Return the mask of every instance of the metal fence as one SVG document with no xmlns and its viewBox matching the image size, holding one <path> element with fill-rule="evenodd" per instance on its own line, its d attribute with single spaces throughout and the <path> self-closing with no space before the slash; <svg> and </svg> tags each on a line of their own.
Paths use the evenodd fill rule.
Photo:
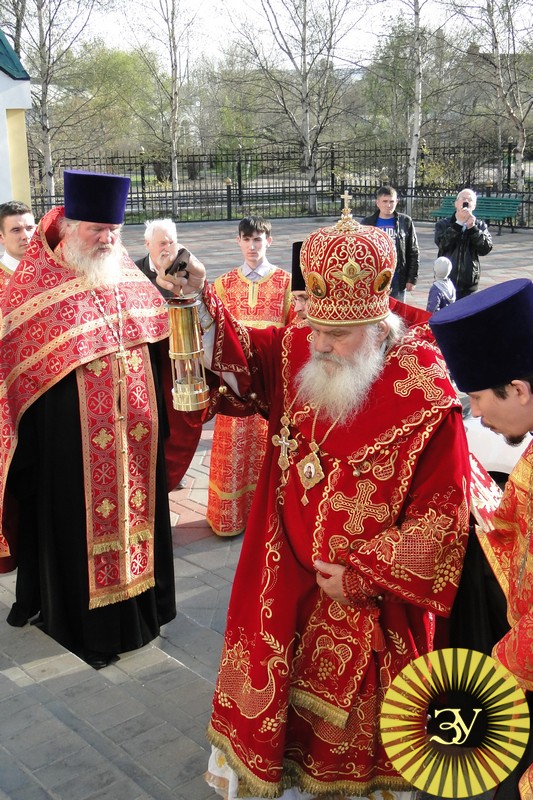
<svg viewBox="0 0 533 800">
<path fill-rule="evenodd" d="M 348 189 L 354 216 L 362 216 L 373 211 L 376 189 L 385 182 L 397 187 L 400 198 L 400 210 L 407 204 L 415 221 L 432 220 L 431 211 L 438 207 L 442 196 L 455 193 L 466 185 L 482 195 L 519 196 L 523 199 L 518 221 L 523 227 L 533 227 L 532 193 L 533 187 L 533 152 L 527 154 L 524 163 L 525 190 L 518 194 L 514 177 L 514 153 L 511 143 L 500 150 L 487 146 L 457 147 L 424 143 L 420 146 L 416 188 L 408 195 L 407 188 L 408 147 L 362 147 L 358 145 L 329 145 L 320 149 L 317 159 L 316 180 L 311 184 L 302 166 L 301 152 L 296 147 L 280 146 L 249 150 L 181 153 L 178 159 L 177 191 L 173 192 L 170 176 L 170 156 L 166 153 L 120 153 L 71 157 L 64 153 L 55 155 L 55 191 L 53 197 L 47 194 L 43 176 L 42 160 L 37 153 L 30 153 L 32 202 L 35 213 L 40 216 L 52 207 L 63 203 L 63 170 L 76 169 L 127 175 L 132 178 L 125 223 L 138 223 L 158 217 L 170 217 L 177 221 L 232 220 L 253 213 L 272 218 L 337 215 L 341 206 L 340 196 Z"/>
</svg>

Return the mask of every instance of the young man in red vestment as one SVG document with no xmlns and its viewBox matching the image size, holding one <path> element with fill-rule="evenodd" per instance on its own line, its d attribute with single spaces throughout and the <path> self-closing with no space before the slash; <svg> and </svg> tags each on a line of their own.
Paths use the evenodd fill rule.
<svg viewBox="0 0 533 800">
<path fill-rule="evenodd" d="M 206 518 L 214 533 L 220 536 L 233 536 L 244 533 L 267 443 L 267 423 L 260 414 L 242 418 L 218 415 L 215 422 L 211 454 L 207 513 Z M 267 252 L 272 240 L 270 222 L 262 217 L 254 216 L 242 219 L 239 224 L 237 241 L 244 260 L 242 265 L 217 278 L 214 284 L 214 290 L 234 317 L 250 327 L 263 328 L 272 325 L 283 326 L 291 319 L 290 274 L 268 262 Z"/>
<path fill-rule="evenodd" d="M 160 626 L 175 617 L 173 560 L 163 443 L 169 434 L 166 404 L 171 391 L 164 392 L 160 381 L 170 371 L 168 357 L 168 317 L 161 294 L 129 259 L 119 240 L 130 180 L 118 176 L 65 171 L 65 208 L 53 208 L 41 221 L 25 255 L 7 284 L 1 304 L 0 419 L 5 447 L 1 449 L 0 469 L 3 503 L 3 530 L 0 534 L 0 555 L 9 557 L 11 548 L 18 561 L 16 599 L 7 622 L 20 627 L 34 616 L 44 631 L 98 669 L 109 664 L 118 653 L 141 647 L 159 634 Z M 195 432 L 189 455 L 194 453 L 198 437 Z M 179 430 L 179 417 L 175 412 L 171 420 Z"/>
<path fill-rule="evenodd" d="M 9 201 L 0 205 L 0 243 L 5 250 L 0 260 L 0 292 L 25 253 L 30 240 L 36 228 L 35 220 L 30 208 L 26 204 L 19 201 Z"/>
<path fill-rule="evenodd" d="M 204 281 L 205 270 L 193 257 L 176 282 L 188 291 L 203 289 L 204 346 L 215 375 L 226 378 L 220 394 L 222 409 L 230 413 L 260 408 L 269 419 L 268 446 L 234 582 L 208 738 L 214 746 L 207 780 L 230 797 L 287 797 L 302 800 L 323 796 L 396 798 L 411 788 L 390 763 L 379 737 L 379 715 L 384 693 L 398 672 L 412 660 L 432 649 L 436 614 L 448 615 L 457 589 L 468 528 L 469 462 L 460 405 L 425 321 L 408 327 L 390 308 L 389 291 L 395 264 L 394 242 L 378 228 L 359 226 L 346 207 L 338 224 L 314 232 L 302 243 L 301 264 L 309 297 L 306 326 L 252 330 L 235 322 Z M 396 303 L 408 316 L 413 311 Z"/>
<path fill-rule="evenodd" d="M 483 425 L 503 435 L 510 444 L 518 444 L 533 431 L 533 283 L 526 279 L 517 279 L 499 284 L 472 295 L 438 312 L 431 320 L 430 325 L 459 389 L 469 394 L 473 416 L 480 417 Z M 485 531 L 478 529 L 480 544 L 507 599 L 507 615 L 510 629 L 494 647 L 492 655 L 512 673 L 526 692 L 531 711 L 533 703 L 533 444 L 529 444 L 509 477 L 501 501 Z M 530 742 L 520 765 L 495 793 L 496 800 L 514 800 L 518 794 L 517 784 L 520 777 L 520 795 L 523 800 L 533 800 L 533 739 L 530 733 Z"/>
</svg>

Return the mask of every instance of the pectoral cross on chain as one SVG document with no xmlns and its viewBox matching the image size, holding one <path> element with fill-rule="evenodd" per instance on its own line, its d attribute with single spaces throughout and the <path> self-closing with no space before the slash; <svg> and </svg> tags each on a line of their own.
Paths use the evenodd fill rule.
<svg viewBox="0 0 533 800">
<path fill-rule="evenodd" d="M 281 450 L 278 460 L 278 465 L 283 471 L 289 468 L 288 454 L 297 449 L 298 445 L 297 441 L 293 439 L 290 439 L 290 430 L 285 426 L 281 428 L 279 437 L 277 434 L 272 437 L 272 441 L 275 446 L 280 446 Z"/>
<path fill-rule="evenodd" d="M 127 362 L 128 354 L 125 349 L 120 349 L 116 352 L 115 356 L 117 360 L 121 365 L 123 370 L 126 375 L 129 371 L 128 366 L 128 360 Z"/>
</svg>

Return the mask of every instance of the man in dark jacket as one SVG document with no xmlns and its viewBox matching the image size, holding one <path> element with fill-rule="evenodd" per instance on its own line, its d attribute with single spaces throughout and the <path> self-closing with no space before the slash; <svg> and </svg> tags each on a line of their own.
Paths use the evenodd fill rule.
<svg viewBox="0 0 533 800">
<path fill-rule="evenodd" d="M 390 296 L 405 303 L 405 292 L 413 290 L 417 281 L 419 265 L 419 252 L 416 232 L 411 218 L 407 215 L 396 211 L 398 200 L 397 191 L 391 186 L 381 186 L 377 193 L 376 201 L 377 211 L 362 220 L 362 224 L 369 225 L 382 228 L 395 242 L 397 257 L 397 264 L 391 287 Z"/>
<path fill-rule="evenodd" d="M 166 299 L 173 297 L 172 293 L 160 287 L 156 282 L 158 271 L 162 272 L 171 265 L 177 255 L 178 249 L 178 241 L 176 225 L 171 219 L 155 219 L 145 224 L 145 245 L 148 253 L 145 257 L 135 261 L 136 266 L 146 275 Z"/>
<path fill-rule="evenodd" d="M 455 203 L 455 212 L 452 217 L 439 220 L 436 224 L 435 233 L 435 243 L 438 248 L 438 256 L 444 256 L 450 259 L 452 263 L 452 269 L 449 277 L 456 288 L 457 300 L 476 291 L 478 287 L 480 276 L 480 267 L 479 256 L 487 255 L 492 250 L 493 242 L 486 223 L 476 218 L 473 213 L 477 199 L 476 194 L 470 189 L 464 189 L 458 193 Z"/>
<path fill-rule="evenodd" d="M 146 256 L 135 261 L 135 265 L 143 272 L 160 292 L 166 300 L 174 297 L 173 293 L 159 286 L 156 281 L 158 273 L 164 274 L 165 269 L 171 265 L 176 258 L 179 248 L 176 224 L 169 218 L 152 220 L 145 223 L 145 245 L 148 252 Z M 167 461 L 171 458 L 173 463 L 180 464 L 182 457 L 180 441 L 175 440 L 167 445 Z M 186 414 L 181 415 L 182 421 L 192 427 L 196 420 L 196 411 L 194 415 Z M 186 478 L 182 477 L 175 486 L 169 486 L 169 491 L 186 488 Z"/>
</svg>

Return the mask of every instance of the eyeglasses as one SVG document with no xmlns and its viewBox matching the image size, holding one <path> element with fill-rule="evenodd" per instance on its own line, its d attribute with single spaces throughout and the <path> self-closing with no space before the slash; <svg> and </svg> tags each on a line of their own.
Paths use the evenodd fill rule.
<svg viewBox="0 0 533 800">
<path fill-rule="evenodd" d="M 291 300 L 292 304 L 300 303 L 305 304 L 308 300 L 309 299 L 307 295 L 308 294 L 302 294 L 300 295 L 293 295 L 291 296 Z"/>
</svg>

